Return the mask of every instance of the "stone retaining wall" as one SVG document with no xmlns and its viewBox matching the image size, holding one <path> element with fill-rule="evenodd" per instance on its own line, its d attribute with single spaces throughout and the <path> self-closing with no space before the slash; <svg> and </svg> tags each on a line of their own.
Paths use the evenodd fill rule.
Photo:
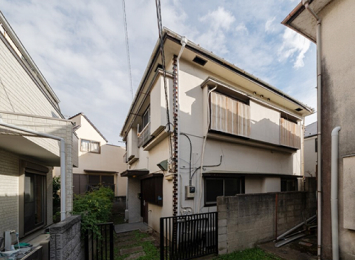
<svg viewBox="0 0 355 260">
<path fill-rule="evenodd" d="M 242 250 L 254 247 L 256 244 L 272 240 L 279 235 L 310 217 L 316 214 L 316 194 L 314 188 L 307 188 L 309 191 L 297 192 L 288 192 L 256 194 L 245 194 L 228 197 L 217 197 L 218 224 L 218 242 L 219 254 L 223 254 L 230 253 L 237 250 Z M 307 185 L 310 187 L 315 185 Z"/>
<path fill-rule="evenodd" d="M 83 244 L 81 240 L 81 234 L 80 230 L 81 226 L 81 216 L 70 216 L 63 221 L 53 225 L 49 228 L 50 238 L 50 260 L 84 260 L 85 255 L 84 252 L 84 248 Z"/>
</svg>

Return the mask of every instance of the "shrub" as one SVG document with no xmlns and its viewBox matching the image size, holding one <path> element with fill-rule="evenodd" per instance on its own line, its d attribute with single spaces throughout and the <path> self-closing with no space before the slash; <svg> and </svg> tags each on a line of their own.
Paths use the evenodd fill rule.
<svg viewBox="0 0 355 260">
<path fill-rule="evenodd" d="M 53 176 L 53 222 L 55 223 L 60 221 L 60 195 L 59 197 L 58 192 L 60 189 L 60 177 L 55 176 L 54 178 Z"/>
<path fill-rule="evenodd" d="M 98 228 L 96 224 L 106 222 L 110 220 L 112 208 L 112 203 L 114 198 L 114 194 L 112 190 L 104 187 L 100 187 L 99 189 L 82 195 L 75 195 L 75 198 L 73 202 L 73 210 L 72 214 L 77 215 L 81 215 L 81 233 L 85 234 L 86 230 L 91 230 L 99 236 Z"/>
</svg>

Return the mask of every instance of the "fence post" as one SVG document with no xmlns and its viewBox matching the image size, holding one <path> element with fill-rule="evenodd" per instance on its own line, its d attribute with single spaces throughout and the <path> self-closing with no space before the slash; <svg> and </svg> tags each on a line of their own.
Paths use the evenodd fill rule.
<svg viewBox="0 0 355 260">
<path fill-rule="evenodd" d="M 164 260 L 164 221 L 163 223 L 164 219 L 162 218 L 160 218 L 160 259 L 163 260 Z"/>
<path fill-rule="evenodd" d="M 88 235 L 89 237 L 88 230 L 85 230 L 85 235 L 84 233 L 85 239 L 85 259 L 89 259 L 89 240 Z"/>
<path fill-rule="evenodd" d="M 216 222 L 215 220 L 216 232 L 215 243 L 216 243 L 215 247 L 215 251 L 218 256 L 218 212 L 215 212 L 215 216 Z"/>
<path fill-rule="evenodd" d="M 114 246 L 113 231 L 114 227 L 113 222 L 110 226 L 110 260 L 114 260 Z"/>
</svg>

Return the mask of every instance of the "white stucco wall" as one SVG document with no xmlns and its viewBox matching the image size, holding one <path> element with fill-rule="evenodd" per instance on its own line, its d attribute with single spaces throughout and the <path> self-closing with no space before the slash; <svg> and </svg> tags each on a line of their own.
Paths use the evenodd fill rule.
<svg viewBox="0 0 355 260">
<path fill-rule="evenodd" d="M 315 145 L 316 147 L 315 141 L 317 137 L 315 136 L 312 137 L 309 137 L 304 139 L 304 169 L 305 177 L 316 177 L 316 176 L 317 154 L 315 150 Z"/>
</svg>

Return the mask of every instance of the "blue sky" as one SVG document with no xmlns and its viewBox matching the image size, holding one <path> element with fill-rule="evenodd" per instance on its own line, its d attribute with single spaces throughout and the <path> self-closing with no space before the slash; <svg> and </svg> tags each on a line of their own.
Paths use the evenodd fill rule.
<svg viewBox="0 0 355 260">
<path fill-rule="evenodd" d="M 82 0 L 78 1 L 66 0 L 0 0 L 1 10 L 61 101 L 60 105 L 63 114 L 68 117 L 80 112 L 84 113 L 99 129 L 111 144 L 121 145 L 119 135 L 131 102 L 130 87 L 123 20 L 122 2 L 115 0 Z M 212 1 L 162 0 L 162 11 L 163 25 L 214 53 L 310 106 L 316 109 L 316 46 L 308 40 L 283 26 L 281 22 L 299 2 L 295 0 L 228 0 Z M 126 0 L 126 8 L 134 93 L 137 88 L 158 37 L 155 4 L 155 0 Z M 316 121 L 316 114 L 306 119 L 306 124 Z"/>
</svg>

